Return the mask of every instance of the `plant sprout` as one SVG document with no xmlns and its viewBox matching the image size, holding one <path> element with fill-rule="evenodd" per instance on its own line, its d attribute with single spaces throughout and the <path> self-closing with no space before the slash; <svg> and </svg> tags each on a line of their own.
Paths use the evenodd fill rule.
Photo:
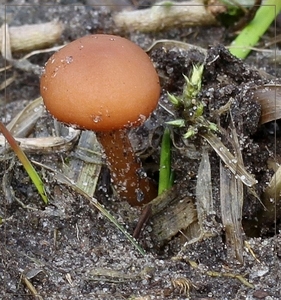
<svg viewBox="0 0 281 300">
<path fill-rule="evenodd" d="M 3 134 L 13 150 L 18 157 L 22 164 L 38 191 L 45 204 L 47 204 L 48 200 L 47 196 L 45 192 L 44 185 L 40 177 L 29 160 L 16 141 L 9 131 L 1 121 L 0 123 L 0 130 Z"/>
<path fill-rule="evenodd" d="M 190 77 L 184 76 L 186 83 L 181 96 L 176 96 L 168 94 L 170 100 L 178 110 L 180 110 L 183 118 L 167 122 L 167 124 L 177 127 L 181 127 L 186 128 L 186 132 L 183 136 L 184 139 L 192 138 L 198 134 L 205 139 L 216 152 L 220 158 L 228 167 L 232 173 L 236 176 L 247 186 L 251 187 L 256 184 L 255 178 L 247 172 L 243 165 L 238 163 L 236 158 L 231 154 L 227 147 L 222 142 L 215 132 L 219 131 L 216 124 L 209 121 L 203 116 L 204 108 L 204 104 L 197 98 L 201 88 L 202 77 L 204 65 L 200 65 L 198 66 L 194 66 Z"/>
<path fill-rule="evenodd" d="M 168 93 L 168 97 L 171 102 L 177 109 L 181 109 L 183 110 L 182 114 L 183 118 L 167 122 L 167 124 L 172 125 L 176 127 L 183 127 L 187 128 L 187 130 L 183 137 L 187 139 L 194 136 L 202 129 L 209 131 L 217 131 L 217 127 L 216 124 L 210 122 L 203 117 L 204 106 L 202 102 L 197 99 L 197 96 L 201 89 L 201 82 L 204 66 L 203 64 L 198 66 L 193 66 L 192 73 L 189 79 L 187 76 L 183 75 L 186 82 L 183 91 L 182 96 L 177 97 Z"/>
</svg>

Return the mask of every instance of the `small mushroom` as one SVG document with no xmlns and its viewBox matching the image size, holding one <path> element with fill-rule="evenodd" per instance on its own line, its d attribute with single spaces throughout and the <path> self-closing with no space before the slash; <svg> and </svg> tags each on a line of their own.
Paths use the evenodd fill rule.
<svg viewBox="0 0 281 300">
<path fill-rule="evenodd" d="M 95 131 L 98 139 L 104 150 L 114 187 L 117 193 L 122 199 L 126 199 L 131 205 L 139 205 L 150 202 L 156 195 L 156 189 L 143 170 L 139 159 L 135 154 L 131 146 L 128 136 L 128 131 L 131 127 L 140 125 L 146 120 L 157 105 L 160 94 L 160 88 L 159 79 L 152 63 L 147 55 L 139 46 L 124 38 L 112 35 L 98 34 L 83 37 L 72 42 L 51 56 L 46 64 L 44 73 L 41 78 L 40 89 L 47 110 L 59 121 L 83 129 Z"/>
</svg>

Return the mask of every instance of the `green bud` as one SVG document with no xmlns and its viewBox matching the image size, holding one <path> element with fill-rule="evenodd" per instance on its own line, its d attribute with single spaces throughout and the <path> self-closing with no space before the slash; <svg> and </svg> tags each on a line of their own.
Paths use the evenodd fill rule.
<svg viewBox="0 0 281 300">
<path fill-rule="evenodd" d="M 180 101 L 177 97 L 173 95 L 168 92 L 167 93 L 168 97 L 170 102 L 174 105 L 177 106 L 179 106 L 180 102 Z"/>
<path fill-rule="evenodd" d="M 202 80 L 202 76 L 204 67 L 204 64 L 200 65 L 197 65 L 199 66 L 194 65 L 192 71 L 190 78 L 189 78 L 185 75 L 183 75 L 186 82 L 186 85 L 183 92 L 183 97 L 186 97 L 187 99 L 196 98 L 197 95 L 201 89 Z"/>
<path fill-rule="evenodd" d="M 193 68 L 193 70 L 191 78 L 191 84 L 198 87 L 198 91 L 200 91 L 201 87 L 202 80 L 202 76 L 204 67 L 204 64 L 200 65 L 196 65 L 198 66 L 194 65 Z"/>
<path fill-rule="evenodd" d="M 183 73 L 183 76 L 186 82 L 186 84 L 188 87 L 191 83 L 190 79 L 185 75 Z"/>
<path fill-rule="evenodd" d="M 187 139 L 193 137 L 195 134 L 196 136 L 197 131 L 194 127 L 190 126 L 188 130 L 183 136 L 183 137 Z"/>
<path fill-rule="evenodd" d="M 209 126 L 208 129 L 212 131 L 218 131 L 218 128 L 216 124 L 211 122 L 209 122 Z"/>
<path fill-rule="evenodd" d="M 175 120 L 174 120 L 166 122 L 166 124 L 178 127 L 184 127 L 185 125 L 185 120 L 183 119 L 177 119 Z"/>
<path fill-rule="evenodd" d="M 199 102 L 198 103 L 196 106 L 195 117 L 198 117 L 202 116 L 204 110 L 204 106 L 203 103 Z"/>
</svg>

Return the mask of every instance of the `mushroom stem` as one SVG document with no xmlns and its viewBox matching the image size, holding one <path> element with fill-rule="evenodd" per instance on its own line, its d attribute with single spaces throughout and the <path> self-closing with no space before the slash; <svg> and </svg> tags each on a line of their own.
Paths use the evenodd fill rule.
<svg viewBox="0 0 281 300">
<path fill-rule="evenodd" d="M 106 155 L 107 163 L 111 173 L 111 178 L 114 187 L 118 195 L 124 200 L 128 201 L 133 206 L 137 206 L 148 203 L 157 196 L 157 190 L 150 179 L 146 175 L 142 168 L 141 162 L 136 156 L 129 140 L 127 130 L 120 129 L 122 130 L 118 130 L 107 132 L 97 132 L 97 139 L 103 147 L 105 155 Z"/>
</svg>

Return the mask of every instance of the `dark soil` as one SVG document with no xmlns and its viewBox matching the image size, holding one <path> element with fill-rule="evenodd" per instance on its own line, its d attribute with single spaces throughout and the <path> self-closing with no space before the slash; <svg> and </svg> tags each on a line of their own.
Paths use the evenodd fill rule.
<svg viewBox="0 0 281 300">
<path fill-rule="evenodd" d="M 281 210 L 278 202 L 272 215 L 264 217 L 264 208 L 260 200 L 246 187 L 244 191 L 243 224 L 245 233 L 244 264 L 240 263 L 234 258 L 229 257 L 225 241 L 225 233 L 221 223 L 219 158 L 209 146 L 209 152 L 212 171 L 212 187 L 215 209 L 214 235 L 184 247 L 186 240 L 181 232 L 160 243 L 151 233 L 154 225 L 149 222 L 139 238 L 139 243 L 146 251 L 146 256 L 141 255 L 119 230 L 84 197 L 57 177 L 55 171 L 35 166 L 44 181 L 50 202 L 45 206 L 19 161 L 12 152 L 1 152 L 0 178 L 1 182 L 0 215 L 4 220 L 0 228 L 0 299 L 212 299 L 281 299 L 281 241 L 280 228 Z M 176 28 L 156 33 L 119 32 L 113 23 L 111 10 L 98 6 L 86 6 L 84 1 L 50 1 L 48 6 L 27 0 L 23 1 L 9 1 L 6 11 L 1 7 L 1 24 L 6 18 L 11 26 L 39 23 L 58 19 L 66 26 L 58 45 L 92 33 L 111 33 L 125 36 L 146 49 L 156 40 L 163 39 L 179 40 L 208 49 L 201 91 L 199 96 L 205 105 L 204 115 L 209 121 L 220 124 L 226 133 L 231 123 L 230 112 L 240 141 L 245 167 L 258 180 L 254 191 L 260 199 L 274 172 L 269 166 L 269 160 L 279 162 L 281 142 L 277 124 L 259 125 L 261 110 L 252 93 L 257 86 L 272 81 L 256 70 L 260 69 L 280 78 L 280 70 L 275 68 L 275 63 L 272 57 L 253 52 L 245 63 L 231 56 L 223 46 L 229 44 L 233 34 L 223 27 L 189 28 Z M 173 111 L 167 99 L 167 91 L 176 95 L 181 94 L 184 82 L 182 74 L 190 75 L 193 65 L 203 62 L 204 56 L 200 50 L 183 50 L 176 47 L 165 49 L 160 47 L 150 50 L 149 54 L 154 63 L 161 78 L 162 87 L 161 104 L 144 125 L 132 133 L 133 143 L 142 153 L 149 174 L 156 180 L 161 139 L 165 122 L 174 118 L 163 106 Z M 195 137 L 187 146 L 182 139 L 183 130 L 174 129 L 173 164 L 177 185 L 181 193 L 195 201 L 196 177 L 200 161 L 202 149 L 208 147 L 201 137 Z M 39 96 L 39 77 L 31 72 L 14 68 L 1 73 L 1 81 L 16 74 L 16 80 L 4 90 L 0 91 L 1 121 L 6 124 L 31 101 Z M 132 234 L 141 211 L 119 201 L 116 196 L 105 197 L 104 190 L 110 191 L 108 169 L 102 167 L 96 197 L 127 231 Z M 63 164 L 73 157 L 76 145 L 70 151 L 43 153 L 28 153 L 31 159 L 55 170 L 61 170 Z M 36 125 L 30 136 L 52 135 L 53 130 L 53 118 L 46 112 Z M 30 58 L 31 63 L 43 66 L 52 53 L 43 53 Z M 230 98 L 234 99 L 229 112 L 219 117 L 214 113 L 228 102 Z M 130 7 L 150 5 L 152 1 L 125 1 Z M 261 45 L 268 39 L 274 37 L 274 30 L 269 30 Z M 33 285 L 39 296 L 33 296 L 29 284 Z M 232 152 L 231 143 L 221 138 Z M 24 53 L 15 53 L 14 58 L 22 57 Z M 1 57 L 1 67 L 5 66 L 5 61 Z M 180 118 L 182 112 L 173 112 Z"/>
</svg>

